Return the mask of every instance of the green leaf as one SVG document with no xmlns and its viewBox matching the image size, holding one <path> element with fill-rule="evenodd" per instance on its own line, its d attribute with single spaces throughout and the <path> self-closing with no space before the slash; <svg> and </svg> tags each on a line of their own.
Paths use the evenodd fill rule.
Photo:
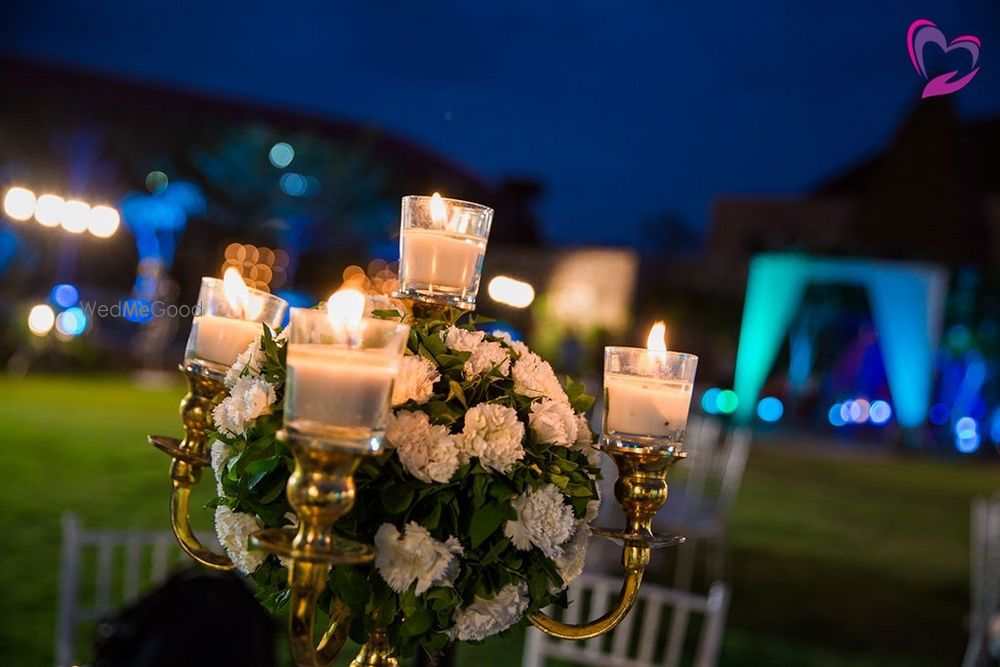
<svg viewBox="0 0 1000 667">
<path fill-rule="evenodd" d="M 549 474 L 549 480 L 558 487 L 564 491 L 567 487 L 570 480 L 567 476 L 559 474 Z"/>
<path fill-rule="evenodd" d="M 450 392 L 446 400 L 450 400 L 452 397 L 457 398 L 464 408 L 468 411 L 468 405 L 462 386 L 454 380 L 449 380 L 449 386 Z"/>
<path fill-rule="evenodd" d="M 431 618 L 427 611 L 421 608 L 419 608 L 406 615 L 400 627 L 400 632 L 403 637 L 414 637 L 428 631 L 431 626 Z"/>
<path fill-rule="evenodd" d="M 581 395 L 571 400 L 571 406 L 576 413 L 586 413 L 592 408 L 596 400 L 595 396 L 585 395 Z"/>
<path fill-rule="evenodd" d="M 348 606 L 354 609 L 363 608 L 368 600 L 370 595 L 368 581 L 355 568 L 342 566 L 333 568 L 330 573 L 330 584 L 335 594 Z"/>
<path fill-rule="evenodd" d="M 475 507 L 481 507 L 485 504 L 487 492 L 490 480 L 488 475 L 484 474 L 478 474 L 473 476 L 472 490 Z"/>
<path fill-rule="evenodd" d="M 496 532 L 508 517 L 508 513 L 501 503 L 492 503 L 474 511 L 471 522 L 470 531 L 470 539 L 472 548 L 476 548 L 495 532 Z"/>
<path fill-rule="evenodd" d="M 412 503 L 414 495 L 414 491 L 413 487 L 406 485 L 393 485 L 379 494 L 380 502 L 385 511 L 391 514 L 396 514 L 401 513 L 408 509 Z"/>
<path fill-rule="evenodd" d="M 258 502 L 262 504 L 269 504 L 275 501 L 287 487 L 287 479 L 283 477 L 280 477 L 275 479 L 273 486 L 263 493 L 259 499 Z"/>
</svg>

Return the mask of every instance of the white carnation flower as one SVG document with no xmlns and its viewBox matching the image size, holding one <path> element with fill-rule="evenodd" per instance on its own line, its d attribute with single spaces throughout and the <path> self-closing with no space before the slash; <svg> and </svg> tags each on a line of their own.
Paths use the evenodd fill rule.
<svg viewBox="0 0 1000 667">
<path fill-rule="evenodd" d="M 459 569 L 458 555 L 462 554 L 463 549 L 457 538 L 451 535 L 444 543 L 434 539 L 424 527 L 415 522 L 410 522 L 405 526 L 402 535 L 394 525 L 387 523 L 382 524 L 375 535 L 374 541 L 377 551 L 375 566 L 386 583 L 397 593 L 402 594 L 416 581 L 415 594 L 420 596 L 433 586 L 452 586 Z"/>
<path fill-rule="evenodd" d="M 479 331 L 472 331 L 452 326 L 441 334 L 446 346 L 452 350 L 470 352 L 471 355 L 463 367 L 464 376 L 469 380 L 474 380 L 486 373 L 496 368 L 502 376 L 508 376 L 510 372 L 510 357 L 503 345 L 499 343 L 485 340 L 486 333 Z"/>
<path fill-rule="evenodd" d="M 577 441 L 578 433 L 578 420 L 569 403 L 550 399 L 545 399 L 532 405 L 529 420 L 529 424 L 540 443 L 554 444 L 568 447 Z"/>
<path fill-rule="evenodd" d="M 459 467 L 459 449 L 456 440 L 445 426 L 431 424 L 427 415 L 423 412 L 400 410 L 390 416 L 387 421 L 386 438 L 396 449 L 401 463 L 406 471 L 415 477 L 425 482 L 447 483 Z"/>
<path fill-rule="evenodd" d="M 244 371 L 248 371 L 251 376 L 258 375 L 261 370 L 265 356 L 260 344 L 260 338 L 256 338 L 249 345 L 245 351 L 239 354 L 233 364 L 227 372 L 224 379 L 224 383 L 227 388 L 232 389 L 238 380 L 244 373 Z"/>
<path fill-rule="evenodd" d="M 419 404 L 425 403 L 433 394 L 433 386 L 440 378 L 440 374 L 434 365 L 422 356 L 418 355 L 407 355 L 401 360 L 398 374 L 394 382 L 392 396 L 392 406 L 399 406 L 411 400 Z"/>
<path fill-rule="evenodd" d="M 600 486 L 598 483 L 595 487 L 597 498 L 588 502 L 585 509 L 585 514 L 583 520 L 589 524 L 591 522 L 596 519 L 599 513 L 601 504 L 600 491 Z"/>
<path fill-rule="evenodd" d="M 266 413 L 277 399 L 273 386 L 259 377 L 245 376 L 239 378 L 231 389 L 230 394 L 217 405 L 213 411 L 214 424 L 219 431 L 225 435 L 232 437 L 244 435 L 247 426 L 260 416 Z"/>
<path fill-rule="evenodd" d="M 528 346 L 523 342 L 514 340 L 512 336 L 509 332 L 501 330 L 494 330 L 491 335 L 502 340 L 521 357 L 522 357 L 530 353 Z"/>
<path fill-rule="evenodd" d="M 566 587 L 581 574 L 585 564 L 589 539 L 591 535 L 591 527 L 584 521 L 578 521 L 572 539 L 564 546 L 563 553 L 554 559 L 556 567 L 563 581 Z"/>
<path fill-rule="evenodd" d="M 535 353 L 526 350 L 513 365 L 512 374 L 514 381 L 514 391 L 519 394 L 530 397 L 543 397 L 568 403 L 568 398 L 550 364 Z"/>
<path fill-rule="evenodd" d="M 505 630 L 520 620 L 528 605 L 527 589 L 524 583 L 507 585 L 490 599 L 477 598 L 466 607 L 456 610 L 453 620 L 455 625 L 449 634 L 461 641 L 480 641 Z"/>
<path fill-rule="evenodd" d="M 222 479 L 225 472 L 225 466 L 232 452 L 232 447 L 223 442 L 218 440 L 213 440 L 210 451 L 211 463 L 217 486 L 217 495 L 223 496 Z"/>
<path fill-rule="evenodd" d="M 519 419 L 515 410 L 507 406 L 491 403 L 481 403 L 469 409 L 466 413 L 463 432 L 460 437 L 462 453 L 468 457 L 478 457 L 484 467 L 506 474 L 510 471 L 516 461 L 523 459 L 525 453 L 522 444 L 525 432 L 524 425 Z"/>
<path fill-rule="evenodd" d="M 519 551 L 529 550 L 533 546 L 538 547 L 549 559 L 554 559 L 563 553 L 562 545 L 573 535 L 575 520 L 571 506 L 563 502 L 563 496 L 559 488 L 552 484 L 548 484 L 536 490 L 529 491 L 515 499 L 512 504 L 517 513 L 517 520 L 508 520 L 505 526 L 505 534 Z"/>
<path fill-rule="evenodd" d="M 600 464 L 600 451 L 594 446 L 593 439 L 593 435 L 586 415 L 582 413 L 576 414 L 577 422 L 577 437 L 572 446 L 573 449 L 581 452 L 586 456 L 589 464 L 596 466 Z"/>
<path fill-rule="evenodd" d="M 226 506 L 218 506 L 215 513 L 215 528 L 219 541 L 237 568 L 245 574 L 251 574 L 262 564 L 266 556 L 263 552 L 249 550 L 249 538 L 250 534 L 262 528 L 262 523 L 252 514 L 234 511 Z"/>
</svg>

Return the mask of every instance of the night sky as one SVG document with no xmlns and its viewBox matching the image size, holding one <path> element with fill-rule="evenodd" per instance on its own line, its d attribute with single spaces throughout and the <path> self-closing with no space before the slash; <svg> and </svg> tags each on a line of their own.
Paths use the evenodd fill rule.
<svg viewBox="0 0 1000 667">
<path fill-rule="evenodd" d="M 547 188 L 540 211 L 548 238 L 559 243 L 638 243 L 644 221 L 675 213 L 696 229 L 706 227 L 712 198 L 722 194 L 790 194 L 802 192 L 884 146 L 918 97 L 922 82 L 909 63 L 905 40 L 907 26 L 916 18 L 933 19 L 949 38 L 970 33 L 983 39 L 982 72 L 954 98 L 965 118 L 1000 114 L 1000 1 L 848 0 L 837 2 L 509 2 L 285 2 L 82 0 L 6 0 L 0 12 L 0 49 L 11 53 L 137 79 L 376 124 L 439 151 L 489 180 L 513 175 L 539 178 Z M 5 103 L 16 103 L 16 94 L 4 91 Z"/>
</svg>

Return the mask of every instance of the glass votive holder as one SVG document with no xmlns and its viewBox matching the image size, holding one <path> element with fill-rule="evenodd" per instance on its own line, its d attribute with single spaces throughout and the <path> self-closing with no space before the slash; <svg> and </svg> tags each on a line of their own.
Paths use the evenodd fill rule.
<svg viewBox="0 0 1000 667">
<path fill-rule="evenodd" d="M 392 389 L 409 335 L 409 326 L 396 321 L 365 318 L 354 324 L 336 323 L 324 310 L 292 308 L 287 359 L 284 414 L 284 426 L 288 436 L 321 441 L 342 447 L 373 453 L 381 449 L 385 424 L 390 408 Z"/>
<path fill-rule="evenodd" d="M 280 326 L 288 305 L 286 301 L 269 293 L 247 287 L 235 269 L 229 269 L 225 279 L 203 277 L 185 353 L 185 363 L 199 364 L 212 372 L 224 374 L 232 366 L 238 355 L 245 351 L 252 342 L 262 335 L 264 324 L 276 329 Z"/>
<path fill-rule="evenodd" d="M 474 309 L 494 209 L 480 204 L 441 197 L 436 193 L 432 196 L 405 196 L 402 200 L 400 247 L 399 287 L 394 296 L 469 310 Z"/>
<path fill-rule="evenodd" d="M 604 421 L 601 444 L 616 447 L 639 447 L 682 448 L 691 399 L 698 358 L 690 354 L 630 347 L 606 347 L 604 375 Z"/>
</svg>

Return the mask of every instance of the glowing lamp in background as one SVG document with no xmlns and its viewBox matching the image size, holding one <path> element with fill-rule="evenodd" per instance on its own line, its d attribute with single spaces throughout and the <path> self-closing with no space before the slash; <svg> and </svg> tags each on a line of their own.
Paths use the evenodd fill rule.
<svg viewBox="0 0 1000 667">
<path fill-rule="evenodd" d="M 526 308 L 534 301 L 535 291 L 531 284 L 505 276 L 495 276 L 488 285 L 488 294 L 496 302 L 515 308 Z"/>
<path fill-rule="evenodd" d="M 60 218 L 60 224 L 66 232 L 76 234 L 80 234 L 87 230 L 90 222 L 91 212 L 91 207 L 85 202 L 77 200 L 68 200 L 63 205 Z"/>
<path fill-rule="evenodd" d="M 37 222 L 46 227 L 56 227 L 61 223 L 63 216 L 63 208 L 66 202 L 63 198 L 57 195 L 49 194 L 42 194 L 37 200 L 35 207 L 34 215 Z"/>
<path fill-rule="evenodd" d="M 120 216 L 117 210 L 108 206 L 99 205 L 93 207 L 90 213 L 90 218 L 88 222 L 88 229 L 91 234 L 99 238 L 109 238 L 114 235 L 120 225 Z"/>
<path fill-rule="evenodd" d="M 7 192 L 4 198 L 4 211 L 6 215 L 12 219 L 19 221 L 27 221 L 35 214 L 36 198 L 34 192 L 25 188 L 17 187 L 12 187 Z"/>
<path fill-rule="evenodd" d="M 50 306 L 43 304 L 38 304 L 31 308 L 28 317 L 27 323 L 31 333 L 37 336 L 45 336 L 51 331 L 55 323 L 55 314 L 53 310 Z"/>
</svg>

